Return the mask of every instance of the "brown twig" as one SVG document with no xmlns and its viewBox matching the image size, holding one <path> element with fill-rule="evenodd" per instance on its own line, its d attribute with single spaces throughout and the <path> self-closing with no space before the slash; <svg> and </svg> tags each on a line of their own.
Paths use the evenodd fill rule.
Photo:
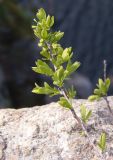
<svg viewBox="0 0 113 160">
<path fill-rule="evenodd" d="M 108 100 L 107 95 L 107 94 L 103 97 L 106 102 L 107 106 L 109 110 L 110 114 L 112 114 L 113 117 L 113 113 Z M 107 63 L 105 59 L 103 62 L 104 68 L 103 72 L 104 70 L 104 84 L 106 81 L 106 76 L 107 78 L 106 73 Z"/>
</svg>

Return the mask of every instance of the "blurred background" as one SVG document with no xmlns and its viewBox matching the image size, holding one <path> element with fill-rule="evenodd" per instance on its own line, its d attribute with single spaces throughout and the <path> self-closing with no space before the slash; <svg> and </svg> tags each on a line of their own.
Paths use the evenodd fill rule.
<svg viewBox="0 0 113 160">
<path fill-rule="evenodd" d="M 87 98 L 91 93 L 96 84 L 99 77 L 103 77 L 103 60 L 106 59 L 107 61 L 107 76 L 109 76 L 111 80 L 111 88 L 109 92 L 109 96 L 113 94 L 113 1 L 109 0 L 105 1 L 101 0 L 59 0 L 61 1 L 55 0 L 0 0 L 0 108 L 4 108 L 9 107 L 15 108 L 30 107 L 36 105 L 42 105 L 50 102 L 49 98 L 43 95 L 36 95 L 30 92 L 34 88 L 34 83 L 37 82 L 37 84 L 42 85 L 45 80 L 49 81 L 49 79 L 41 75 L 34 73 L 30 68 L 35 65 L 36 59 L 40 57 L 39 54 L 39 49 L 37 46 L 38 41 L 34 35 L 31 26 L 33 23 L 33 19 L 38 9 L 43 6 L 47 13 L 55 16 L 55 22 L 54 29 L 64 31 L 65 33 L 64 37 L 61 41 L 62 47 L 67 47 L 72 46 L 74 54 L 74 60 L 81 61 L 81 66 L 78 70 L 78 72 L 72 75 L 72 79 L 69 80 L 68 85 L 74 85 L 78 93 L 76 98 Z"/>
</svg>

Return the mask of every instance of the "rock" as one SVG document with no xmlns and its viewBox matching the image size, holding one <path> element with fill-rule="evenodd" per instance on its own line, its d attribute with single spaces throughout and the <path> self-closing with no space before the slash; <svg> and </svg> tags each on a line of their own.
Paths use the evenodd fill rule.
<svg viewBox="0 0 113 160">
<path fill-rule="evenodd" d="M 96 143 L 95 145 L 98 149 L 94 149 L 92 145 L 89 143 L 88 138 L 83 136 L 80 134 L 81 130 L 79 126 L 69 110 L 59 106 L 57 103 L 52 103 L 47 105 L 41 106 L 36 106 L 32 108 L 26 108 L 15 110 L 17 109 L 0 109 L 1 114 L 0 119 L 0 159 L 3 160 L 17 160 L 15 159 L 22 160 L 95 160 L 105 160 L 98 155 L 97 151 L 100 153 L 97 146 L 97 141 L 99 138 L 102 131 L 106 132 L 107 138 L 107 148 L 104 157 L 108 160 L 108 159 L 113 160 L 113 154 L 112 150 L 113 146 L 113 117 L 110 115 L 104 100 L 101 100 L 97 102 L 89 102 L 86 100 L 74 100 L 73 103 L 74 108 L 79 116 L 80 115 L 79 111 L 81 103 L 83 103 L 89 108 L 93 110 L 93 114 L 88 123 L 88 131 L 91 141 Z M 108 97 L 111 107 L 113 106 L 113 97 Z"/>
</svg>

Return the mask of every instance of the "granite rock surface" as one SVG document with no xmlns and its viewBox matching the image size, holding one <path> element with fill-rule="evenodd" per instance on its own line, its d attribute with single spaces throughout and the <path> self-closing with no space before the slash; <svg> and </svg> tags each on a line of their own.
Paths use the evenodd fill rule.
<svg viewBox="0 0 113 160">
<path fill-rule="evenodd" d="M 24 108 L 16 110 L 17 109 L 1 109 L 0 112 L 0 160 L 105 160 L 113 160 L 113 119 L 112 115 L 110 115 L 106 105 L 106 103 L 103 99 L 99 101 L 91 102 L 84 100 L 80 99 L 78 100 L 73 100 L 73 105 L 76 112 L 80 117 L 80 106 L 83 102 L 87 108 L 92 109 L 92 116 L 87 124 L 87 128 L 90 139 L 95 145 L 97 149 L 95 149 L 89 141 L 88 138 L 81 135 L 81 129 L 74 118 L 73 119 L 72 113 L 68 110 L 62 107 L 60 107 L 58 103 L 51 103 L 47 105 L 39 106 L 35 106 L 31 108 Z M 102 157 L 98 155 L 101 155 L 100 151 L 97 145 L 98 140 L 102 132 L 106 132 L 107 138 L 107 147 L 105 152 Z M 113 109 L 113 97 L 108 97 L 108 99 L 112 109 Z"/>
</svg>

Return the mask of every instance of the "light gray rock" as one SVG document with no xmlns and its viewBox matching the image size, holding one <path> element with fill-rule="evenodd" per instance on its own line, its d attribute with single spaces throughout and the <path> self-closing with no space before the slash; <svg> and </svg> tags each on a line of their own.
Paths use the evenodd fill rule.
<svg viewBox="0 0 113 160">
<path fill-rule="evenodd" d="M 81 130 L 79 126 L 69 110 L 59 106 L 57 103 L 52 103 L 47 105 L 41 106 L 36 106 L 32 108 L 25 108 L 16 110 L 14 109 L 1 109 L 0 112 L 0 160 L 104 160 L 103 158 L 99 158 L 95 150 L 89 142 L 88 139 L 80 134 Z M 101 132 L 105 131 L 107 135 L 107 148 L 104 157 L 107 160 L 113 160 L 113 117 L 109 113 L 105 101 L 103 100 L 96 102 L 89 102 L 86 100 L 73 100 L 73 106 L 79 116 L 80 114 L 79 110 L 82 103 L 83 103 L 89 108 L 93 110 L 93 114 L 88 123 L 88 129 L 91 142 L 95 141 L 97 147 L 97 140 L 99 139 Z M 108 97 L 110 104 L 113 110 L 113 97 Z M 97 149 L 98 151 L 98 146 Z"/>
</svg>

